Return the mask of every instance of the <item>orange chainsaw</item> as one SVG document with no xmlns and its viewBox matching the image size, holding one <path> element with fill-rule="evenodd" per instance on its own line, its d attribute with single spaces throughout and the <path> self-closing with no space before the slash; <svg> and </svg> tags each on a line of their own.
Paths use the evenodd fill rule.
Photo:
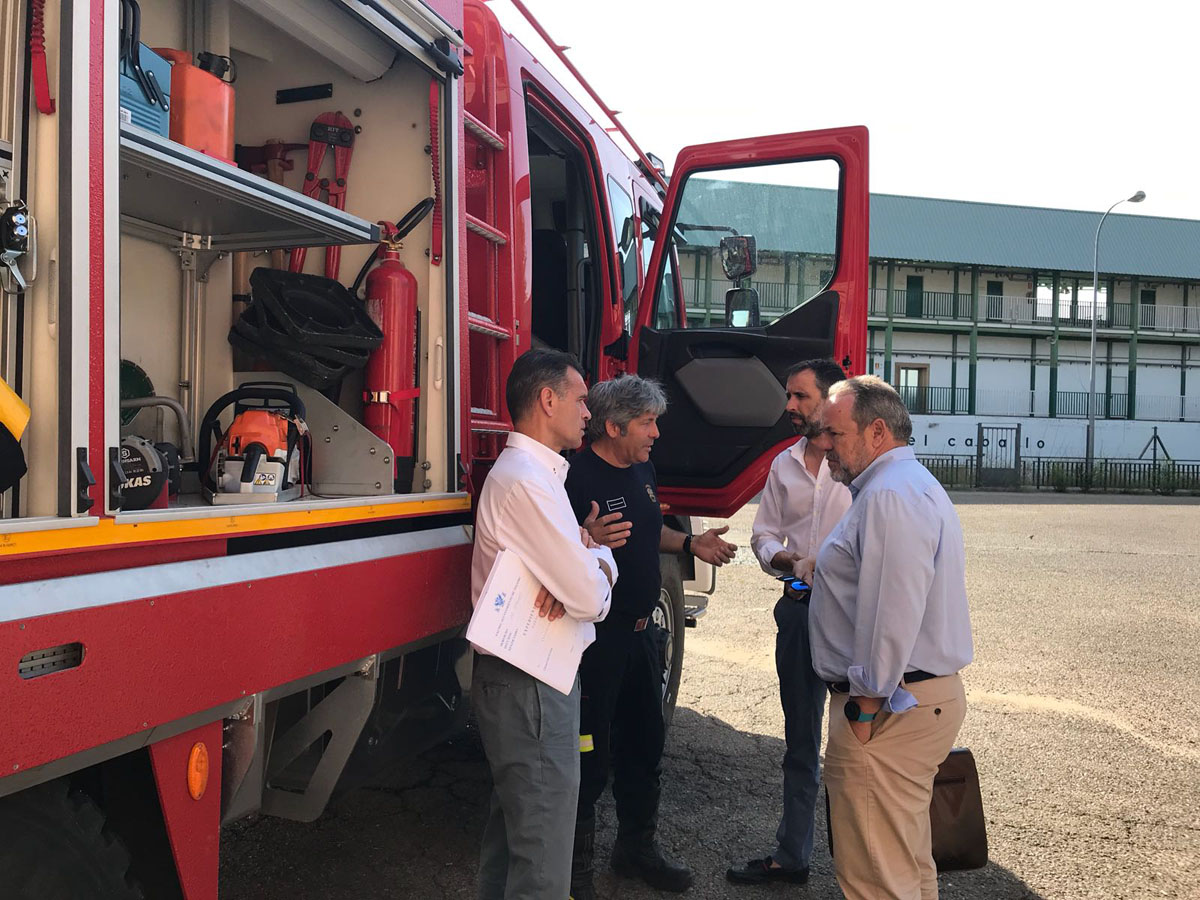
<svg viewBox="0 0 1200 900">
<path fill-rule="evenodd" d="M 201 472 L 204 497 L 213 504 L 276 502 L 292 500 L 303 495 L 306 485 L 311 491 L 311 442 L 305 417 L 305 407 L 292 386 L 285 383 L 256 382 L 244 384 L 219 398 L 208 411 L 201 425 L 198 442 L 198 462 L 207 467 Z M 233 405 L 233 420 L 226 431 L 221 432 L 220 415 Z"/>
</svg>

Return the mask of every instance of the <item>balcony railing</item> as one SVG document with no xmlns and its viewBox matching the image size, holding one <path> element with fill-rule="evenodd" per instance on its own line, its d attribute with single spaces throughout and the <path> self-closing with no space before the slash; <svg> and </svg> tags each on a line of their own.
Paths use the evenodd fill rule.
<svg viewBox="0 0 1200 900">
<path fill-rule="evenodd" d="M 972 295 L 968 293 L 938 292 L 927 291 L 919 293 L 910 293 L 904 290 L 893 290 L 893 318 L 947 319 L 965 321 L 970 321 L 972 317 Z M 875 316 L 887 316 L 887 289 L 875 289 L 871 291 L 869 314 Z"/>
<path fill-rule="evenodd" d="M 892 290 L 892 318 L 971 322 L 973 298 L 970 293 L 926 291 L 910 293 L 902 288 Z M 1049 300 L 1007 296 L 980 295 L 979 322 L 1051 327 L 1053 323 L 1053 302 Z M 1200 306 L 1147 305 L 1139 306 L 1139 330 L 1200 334 Z M 822 285 L 751 281 L 759 296 L 760 308 L 765 319 L 775 319 L 820 291 Z M 693 318 L 723 316 L 725 293 L 731 285 L 725 281 L 707 281 L 697 278 L 683 278 L 684 294 L 688 314 Z M 1132 329 L 1131 303 L 1101 303 L 1096 308 L 1098 328 Z M 1059 300 L 1059 327 L 1090 328 L 1093 309 L 1091 301 L 1079 302 L 1073 308 L 1067 300 Z M 873 289 L 869 295 L 869 314 L 874 317 L 887 317 L 887 289 Z"/>
<path fill-rule="evenodd" d="M 935 415 L 965 413 L 969 410 L 970 402 L 969 390 L 965 388 L 904 386 L 897 388 L 910 413 Z"/>
<path fill-rule="evenodd" d="M 1056 417 L 1066 418 L 1079 417 L 1087 418 L 1089 414 L 1088 399 L 1088 392 L 1078 391 L 1058 391 L 1056 398 Z M 1127 418 L 1127 393 L 1115 393 L 1107 395 L 1098 392 L 1095 396 L 1095 417 L 1100 418 Z M 1162 420 L 1178 419 L 1180 414 L 1179 398 L 1174 398 L 1175 408 L 1175 416 L 1163 415 Z M 1171 399 L 1171 398 L 1138 397 L 1138 407 L 1153 399 Z M 1152 418 L 1144 414 L 1144 409 L 1139 409 L 1139 418 Z"/>
<path fill-rule="evenodd" d="M 900 290 L 892 290 L 892 319 L 925 319 L 967 321 L 972 319 L 972 294 L 925 291 L 918 294 Z M 1028 325 L 1053 326 L 1053 304 L 1051 300 L 1008 296 L 980 295 L 980 322 Z M 1200 333 L 1200 306 L 1147 305 L 1139 306 L 1139 329 L 1170 332 Z M 1132 319 L 1130 303 L 1099 303 L 1096 310 L 1098 327 L 1130 329 Z M 1061 327 L 1091 327 L 1092 302 L 1079 302 L 1072 308 L 1069 302 L 1060 301 L 1058 322 Z M 879 317 L 887 316 L 887 289 L 875 289 L 870 292 L 869 315 Z"/>
<path fill-rule="evenodd" d="M 976 395 L 974 415 L 1046 418 L 1051 414 L 1046 391 L 979 388 Z M 963 415 L 972 413 L 969 388 L 930 386 L 924 387 L 905 386 L 897 388 L 910 413 L 926 415 Z M 1138 395 L 1136 399 L 1136 418 L 1140 421 L 1175 421 L 1200 422 L 1200 397 L 1185 397 L 1170 395 Z M 1088 414 L 1087 392 L 1060 391 L 1055 395 L 1055 418 L 1086 418 Z M 1103 394 L 1098 392 L 1095 396 L 1095 415 L 1097 419 L 1125 419 L 1128 415 L 1128 395 L 1124 393 Z"/>
<path fill-rule="evenodd" d="M 752 281 L 752 285 L 759 294 L 760 311 L 764 320 L 770 321 L 793 309 L 820 291 L 821 284 L 803 284 L 761 281 Z M 690 318 L 708 321 L 720 321 L 724 315 L 725 293 L 732 285 L 726 281 L 708 281 L 698 278 L 683 278 L 683 283 L 686 312 Z"/>
</svg>

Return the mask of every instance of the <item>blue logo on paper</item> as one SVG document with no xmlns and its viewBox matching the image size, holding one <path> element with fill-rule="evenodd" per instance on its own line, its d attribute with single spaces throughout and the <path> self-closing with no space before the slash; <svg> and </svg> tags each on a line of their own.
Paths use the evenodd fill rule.
<svg viewBox="0 0 1200 900">
<path fill-rule="evenodd" d="M 495 608 L 498 609 L 503 607 L 506 601 L 506 597 L 504 593 L 500 592 L 494 599 L 493 603 Z"/>
</svg>

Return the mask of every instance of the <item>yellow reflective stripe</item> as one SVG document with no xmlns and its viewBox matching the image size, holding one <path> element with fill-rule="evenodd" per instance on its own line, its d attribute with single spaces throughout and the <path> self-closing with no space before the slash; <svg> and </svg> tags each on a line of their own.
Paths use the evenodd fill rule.
<svg viewBox="0 0 1200 900">
<path fill-rule="evenodd" d="M 286 504 L 279 504 L 276 511 L 244 515 L 242 510 L 232 506 L 229 516 L 189 518 L 184 515 L 177 519 L 138 522 L 131 517 L 121 523 L 105 517 L 89 527 L 35 530 L 26 532 L 5 533 L 0 522 L 0 557 L 29 553 L 45 553 L 115 545 L 212 537 L 228 537 L 267 531 L 291 531 L 331 525 L 470 510 L 470 497 L 452 497 L 344 507 L 323 507 L 289 511 Z"/>
<path fill-rule="evenodd" d="M 594 741 L 592 735 L 588 734 L 589 735 L 580 735 L 579 744 L 581 753 L 590 752 L 594 750 Z"/>
</svg>

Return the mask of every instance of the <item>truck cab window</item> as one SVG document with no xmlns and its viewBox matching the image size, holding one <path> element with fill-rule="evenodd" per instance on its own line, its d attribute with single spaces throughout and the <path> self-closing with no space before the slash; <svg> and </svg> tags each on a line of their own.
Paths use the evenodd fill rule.
<svg viewBox="0 0 1200 900">
<path fill-rule="evenodd" d="M 673 253 L 667 262 L 660 288 L 657 295 L 656 306 L 653 318 L 654 326 L 659 329 L 677 328 L 679 323 L 675 271 L 675 258 Z M 648 269 L 661 217 L 659 212 L 643 199 L 639 202 L 642 232 L 642 257 L 643 275 Z"/>
<path fill-rule="evenodd" d="M 617 247 L 624 318 L 624 331 L 632 332 L 637 310 L 639 282 L 638 275 L 638 263 L 633 203 L 629 195 L 610 175 L 607 179 L 615 243 Z"/>
<path fill-rule="evenodd" d="M 753 168 L 708 171 L 692 176 L 684 186 L 671 235 L 684 271 L 697 274 L 685 284 L 688 318 L 735 327 L 760 327 L 781 318 L 825 290 L 837 272 L 840 165 L 832 159 L 814 159 L 771 166 L 770 185 L 757 182 L 761 170 Z"/>
<path fill-rule="evenodd" d="M 530 176 L 532 344 L 570 351 L 582 362 L 586 373 L 593 370 L 598 336 L 601 286 L 596 257 L 595 191 L 586 158 L 577 144 L 531 104 L 528 109 L 528 136 Z"/>
</svg>

